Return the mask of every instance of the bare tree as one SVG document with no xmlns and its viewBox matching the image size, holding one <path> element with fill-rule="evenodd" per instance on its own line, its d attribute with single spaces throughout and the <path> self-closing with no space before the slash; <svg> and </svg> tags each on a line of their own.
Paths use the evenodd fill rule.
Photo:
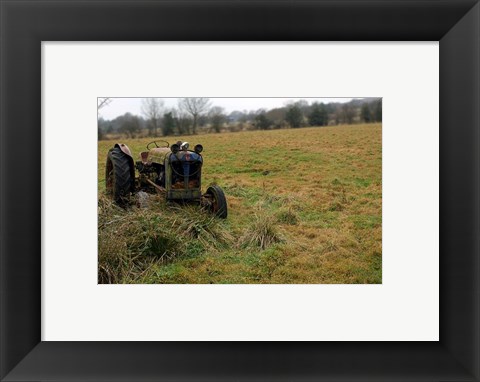
<svg viewBox="0 0 480 382">
<path fill-rule="evenodd" d="M 163 112 L 164 102 L 161 98 L 143 98 L 142 101 L 141 109 L 149 124 L 149 129 L 151 133 L 153 129 L 153 135 L 157 137 L 157 129 L 159 125 L 159 120 Z"/>
<path fill-rule="evenodd" d="M 173 108 L 171 111 L 174 118 L 176 127 L 177 129 L 177 133 L 180 135 L 188 134 L 189 132 L 189 128 L 191 124 L 191 118 L 190 118 L 188 113 L 179 109 Z"/>
<path fill-rule="evenodd" d="M 211 125 L 211 127 L 216 133 L 220 132 L 223 125 L 227 119 L 224 108 L 217 106 L 213 106 L 210 110 L 208 114 Z"/>
<path fill-rule="evenodd" d="M 100 97 L 98 98 L 97 99 L 97 110 L 99 110 L 103 107 L 106 106 L 111 103 L 112 99 L 107 97 Z"/>
<path fill-rule="evenodd" d="M 97 100 L 97 119 L 100 119 L 101 117 L 100 109 L 108 105 L 112 102 L 112 100 L 111 98 L 103 97 L 98 97 Z"/>
<path fill-rule="evenodd" d="M 179 99 L 179 108 L 187 112 L 192 116 L 193 120 L 192 130 L 192 134 L 196 134 L 196 128 L 198 120 L 198 117 L 204 113 L 209 109 L 210 105 L 210 98 L 198 98 L 192 97 L 188 98 Z"/>
<path fill-rule="evenodd" d="M 354 119 L 356 110 L 354 109 L 350 103 L 346 103 L 342 105 L 342 109 L 343 119 L 344 123 L 348 124 L 352 124 Z"/>
<path fill-rule="evenodd" d="M 135 138 L 137 133 L 140 132 L 142 125 L 141 118 L 128 112 L 121 116 L 117 117 L 117 119 L 120 124 L 118 131 L 125 134 L 130 138 Z"/>
</svg>

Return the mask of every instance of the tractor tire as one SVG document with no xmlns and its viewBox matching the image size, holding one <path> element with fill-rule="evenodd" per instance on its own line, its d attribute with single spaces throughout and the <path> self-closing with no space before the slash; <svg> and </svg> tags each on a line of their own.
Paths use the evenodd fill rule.
<svg viewBox="0 0 480 382">
<path fill-rule="evenodd" d="M 119 147 L 115 147 L 110 150 L 107 157 L 106 172 L 106 190 L 108 195 L 118 204 L 124 206 L 130 202 L 130 196 L 133 191 L 134 181 L 131 176 L 130 159 Z"/>
<path fill-rule="evenodd" d="M 225 195 L 221 187 L 217 185 L 213 185 L 207 189 L 206 194 L 210 196 L 212 201 L 211 205 L 210 210 L 213 214 L 220 218 L 225 219 L 227 218 L 227 203 Z"/>
</svg>

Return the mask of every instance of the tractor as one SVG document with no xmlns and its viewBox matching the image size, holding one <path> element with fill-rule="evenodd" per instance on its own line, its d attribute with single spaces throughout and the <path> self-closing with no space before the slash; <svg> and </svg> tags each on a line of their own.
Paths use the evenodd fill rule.
<svg viewBox="0 0 480 382">
<path fill-rule="evenodd" d="M 118 204 L 124 206 L 130 203 L 130 196 L 141 191 L 149 193 L 159 193 L 164 194 L 167 202 L 197 203 L 219 218 L 227 218 L 227 202 L 222 188 L 217 185 L 211 185 L 203 195 L 201 190 L 203 158 L 201 154 L 204 146 L 197 144 L 193 150 L 189 150 L 189 143 L 180 141 L 171 145 L 166 141 L 152 141 L 147 146 L 147 151 L 142 152 L 138 161 L 134 162 L 132 154 L 127 145 L 118 142 L 109 150 L 106 165 L 106 192 Z"/>
</svg>

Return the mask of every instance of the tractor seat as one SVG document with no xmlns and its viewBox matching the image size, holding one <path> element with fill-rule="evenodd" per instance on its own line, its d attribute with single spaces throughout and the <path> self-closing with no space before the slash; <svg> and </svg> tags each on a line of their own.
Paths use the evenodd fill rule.
<svg viewBox="0 0 480 382">
<path fill-rule="evenodd" d="M 140 157 L 143 164 L 147 164 L 148 162 L 148 158 L 149 152 L 147 151 L 143 151 L 145 152 L 141 152 Z"/>
</svg>

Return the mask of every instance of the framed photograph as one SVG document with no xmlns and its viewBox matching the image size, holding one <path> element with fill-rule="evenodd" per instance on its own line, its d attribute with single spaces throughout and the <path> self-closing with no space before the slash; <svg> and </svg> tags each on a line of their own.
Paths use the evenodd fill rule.
<svg viewBox="0 0 480 382">
<path fill-rule="evenodd" d="M 107 284 L 382 284 L 382 97 L 345 98 L 309 97 L 98 97 L 98 283 Z M 249 47 L 235 44 L 239 60 L 247 54 Z M 167 55 L 169 46 L 150 46 Z M 325 46 L 308 48 L 327 55 Z M 195 58 L 207 61 L 213 52 Z"/>
<path fill-rule="evenodd" d="M 1 92 L 1 379 L 6 381 L 55 380 L 479 380 L 479 260 L 478 256 L 479 204 L 479 1 L 343 1 L 255 2 L 74 1 L 40 2 L 2 2 Z M 282 153 L 297 164 L 289 171 L 274 159 Z M 154 106 L 162 106 L 161 118 L 147 117 Z M 231 154 L 226 162 L 213 151 L 221 147 Z M 126 100 L 130 105 L 111 115 L 106 113 Z M 260 225 L 268 217 L 274 221 L 263 234 Z M 203 101 L 210 112 L 194 112 Z M 149 264 L 133 261 L 152 255 Z M 170 204 L 177 197 L 192 203 Z M 169 142 L 162 146 L 159 127 Z M 123 254 L 120 267 L 112 254 Z M 191 257 L 184 263 L 178 260 L 185 252 Z M 307 189 L 313 198 L 301 197 Z"/>
</svg>

